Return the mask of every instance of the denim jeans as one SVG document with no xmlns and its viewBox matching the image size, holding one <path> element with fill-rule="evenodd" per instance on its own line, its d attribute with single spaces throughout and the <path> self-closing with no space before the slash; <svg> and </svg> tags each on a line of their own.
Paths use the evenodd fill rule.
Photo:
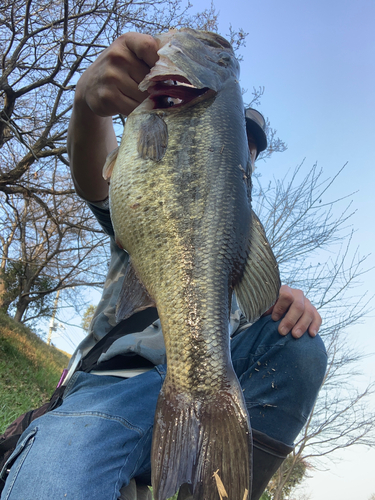
<svg viewBox="0 0 375 500">
<path fill-rule="evenodd" d="M 150 371 L 129 379 L 76 372 L 71 379 L 66 390 L 63 403 L 59 408 L 33 421 L 21 437 L 11 459 L 11 468 L 0 500 L 88 500 L 116 500 L 120 494 L 120 488 L 128 483 L 133 476 L 148 483 L 150 476 L 150 454 L 154 414 L 157 400 L 166 372 L 166 366 L 160 365 Z M 232 339 L 232 361 L 241 384 L 253 428 L 290 446 L 305 423 L 314 403 L 326 369 L 326 352 L 319 336 L 312 338 L 307 334 L 297 340 L 288 335 L 284 337 L 277 333 L 278 322 L 273 322 L 269 316 L 261 319 Z"/>
</svg>

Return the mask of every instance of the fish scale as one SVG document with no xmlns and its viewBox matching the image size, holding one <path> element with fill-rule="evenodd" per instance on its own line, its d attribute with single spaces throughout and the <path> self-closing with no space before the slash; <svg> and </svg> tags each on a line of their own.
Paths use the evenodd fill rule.
<svg viewBox="0 0 375 500">
<path fill-rule="evenodd" d="M 271 284 L 264 297 L 255 297 L 252 271 L 247 268 L 251 254 L 264 250 L 265 237 L 260 225 L 252 226 L 249 157 L 241 92 L 238 82 L 238 64 L 228 43 L 218 35 L 190 30 L 171 32 L 167 43 L 161 34 L 160 58 L 165 60 L 163 68 L 150 70 L 149 83 L 164 70 L 166 57 L 175 71 L 200 89 L 197 100 L 168 109 L 150 109 L 149 103 L 141 104 L 128 118 L 110 180 L 110 211 L 117 241 L 129 253 L 131 262 L 125 282 L 123 302 L 128 315 L 151 305 L 157 306 L 165 342 L 168 366 L 167 374 L 156 408 L 152 454 L 152 481 L 156 500 L 164 500 L 173 495 L 183 483 L 190 483 L 195 500 L 217 500 L 219 496 L 214 477 L 218 473 L 232 500 L 243 500 L 251 487 L 251 430 L 242 391 L 231 364 L 228 321 L 233 288 L 237 292 L 249 317 L 253 314 L 251 299 L 260 304 L 256 313 L 269 307 L 277 296 L 279 280 L 272 252 L 265 273 L 257 272 L 262 282 L 268 280 Z M 137 281 L 142 291 L 140 303 L 136 303 L 132 288 Z M 158 101 L 165 86 L 158 84 Z M 196 70 L 202 59 L 207 67 Z M 188 100 L 195 93 L 189 88 Z M 196 62 L 191 54 L 199 53 Z M 197 73 L 203 81 L 197 83 Z"/>
</svg>

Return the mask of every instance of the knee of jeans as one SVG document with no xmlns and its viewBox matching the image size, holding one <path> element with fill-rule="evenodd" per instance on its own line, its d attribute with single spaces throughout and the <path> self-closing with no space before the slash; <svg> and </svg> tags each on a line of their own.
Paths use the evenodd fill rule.
<svg viewBox="0 0 375 500">
<path fill-rule="evenodd" d="M 302 386 L 308 384 L 311 391 L 314 387 L 318 391 L 323 382 L 327 366 L 327 353 L 323 341 L 319 335 L 311 338 L 307 332 L 301 338 L 297 339 L 293 338 L 289 332 L 289 338 L 285 345 L 286 351 L 286 355 L 293 370 L 294 376 L 300 381 Z"/>
</svg>

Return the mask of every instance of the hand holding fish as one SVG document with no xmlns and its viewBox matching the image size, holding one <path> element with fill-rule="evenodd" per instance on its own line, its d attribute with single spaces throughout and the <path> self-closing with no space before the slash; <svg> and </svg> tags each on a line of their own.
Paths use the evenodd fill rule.
<svg viewBox="0 0 375 500">
<path fill-rule="evenodd" d="M 77 91 L 81 92 L 83 98 L 91 110 L 97 115 L 102 117 L 113 116 L 120 113 L 127 116 L 148 96 L 147 92 L 141 92 L 138 88 L 139 84 L 149 72 L 151 67 L 155 65 L 158 58 L 157 52 L 158 48 L 158 43 L 152 36 L 130 32 L 121 36 L 112 43 L 83 74 L 77 86 Z"/>
</svg>

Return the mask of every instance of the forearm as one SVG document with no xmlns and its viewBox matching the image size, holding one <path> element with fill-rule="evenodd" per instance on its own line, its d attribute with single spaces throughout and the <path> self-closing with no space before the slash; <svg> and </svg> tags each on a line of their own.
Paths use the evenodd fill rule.
<svg viewBox="0 0 375 500">
<path fill-rule="evenodd" d="M 102 171 L 107 155 L 117 147 L 117 142 L 111 117 L 120 113 L 127 116 L 147 97 L 147 92 L 142 92 L 138 89 L 138 85 L 143 79 L 158 59 L 157 51 L 158 47 L 157 41 L 149 35 L 129 32 L 121 36 L 111 44 L 83 74 L 77 84 L 73 109 L 68 131 L 67 145 L 73 179 L 77 193 L 86 200 L 94 202 L 104 200 L 108 194 L 108 186 L 102 175 Z"/>
<path fill-rule="evenodd" d="M 105 199 L 108 194 L 108 183 L 103 179 L 102 171 L 107 155 L 118 146 L 112 122 L 112 117 L 101 117 L 92 112 L 85 101 L 80 94 L 79 86 L 77 86 L 73 109 L 69 125 L 67 143 L 68 154 L 70 159 L 71 172 L 75 187 L 78 195 L 89 201 L 100 201 Z"/>
</svg>

